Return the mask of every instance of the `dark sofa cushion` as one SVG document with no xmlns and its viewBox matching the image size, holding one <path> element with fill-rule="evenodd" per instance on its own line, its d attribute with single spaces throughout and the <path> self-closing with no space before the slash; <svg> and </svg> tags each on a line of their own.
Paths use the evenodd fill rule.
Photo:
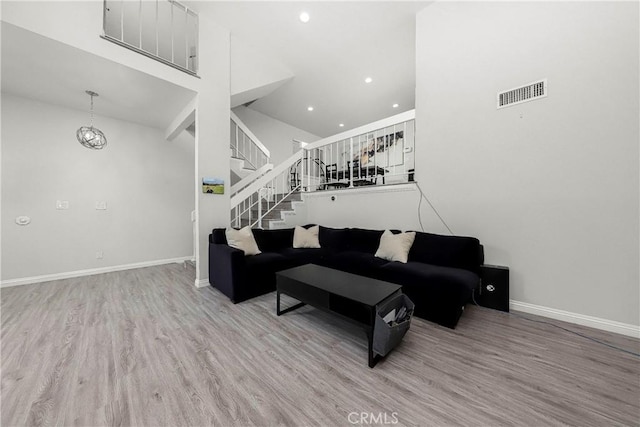
<svg viewBox="0 0 640 427">
<path fill-rule="evenodd" d="M 373 255 L 378 250 L 381 235 L 383 234 L 383 230 L 371 230 L 356 228 L 351 228 L 349 231 L 349 239 L 348 246 L 350 251 L 358 251 L 367 253 Z"/>
<path fill-rule="evenodd" d="M 386 265 L 382 266 L 380 272 L 386 278 L 394 278 L 393 282 L 403 285 L 418 286 L 422 286 L 433 291 L 434 287 L 441 288 L 451 288 L 458 292 L 462 291 L 470 296 L 474 289 L 476 289 L 479 283 L 479 276 L 472 272 L 463 269 L 426 264 L 419 262 L 409 262 L 405 264 L 396 262 L 388 262 Z"/>
<path fill-rule="evenodd" d="M 253 233 L 259 248 L 263 252 L 278 252 L 284 249 L 292 247 L 294 230 L 290 229 L 264 230 L 262 229 L 252 229 Z"/>
<path fill-rule="evenodd" d="M 416 232 L 416 237 L 409 253 L 409 261 L 431 264 L 438 266 L 461 268 L 477 273 L 479 272 L 479 267 L 482 262 L 480 244 L 478 239 L 470 237 L 454 236 L 449 236 L 420 232 Z"/>
<path fill-rule="evenodd" d="M 256 278 L 260 278 L 259 274 L 283 270 L 289 268 L 290 262 L 285 256 L 276 252 L 264 252 L 260 254 L 251 256 L 245 258 L 245 268 L 247 273 Z"/>
<path fill-rule="evenodd" d="M 325 255 L 325 251 L 324 248 L 285 248 L 278 253 L 284 256 L 288 259 L 292 261 L 292 267 L 295 266 L 302 265 L 310 263 L 316 264 L 320 264 Z"/>
<path fill-rule="evenodd" d="M 331 253 L 326 256 L 323 265 L 328 267 L 355 274 L 371 277 L 378 277 L 378 272 L 379 268 L 389 263 L 389 262 L 383 259 L 375 257 L 374 255 L 357 251 L 345 251 L 337 253 Z"/>
<path fill-rule="evenodd" d="M 344 251 L 348 249 L 350 238 L 349 229 L 346 228 L 338 229 L 319 226 L 319 241 L 321 248 L 331 251 L 336 252 Z"/>
</svg>

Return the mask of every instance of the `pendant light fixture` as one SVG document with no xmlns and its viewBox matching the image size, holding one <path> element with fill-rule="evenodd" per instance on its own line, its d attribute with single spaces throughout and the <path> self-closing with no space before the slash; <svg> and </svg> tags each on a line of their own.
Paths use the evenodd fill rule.
<svg viewBox="0 0 640 427">
<path fill-rule="evenodd" d="M 78 141 L 85 147 L 98 150 L 104 148 L 107 144 L 107 140 L 103 132 L 98 129 L 93 127 L 93 98 L 99 96 L 98 93 L 88 90 L 84 91 L 91 97 L 90 123 L 90 127 L 83 126 L 79 128 L 76 134 Z"/>
</svg>

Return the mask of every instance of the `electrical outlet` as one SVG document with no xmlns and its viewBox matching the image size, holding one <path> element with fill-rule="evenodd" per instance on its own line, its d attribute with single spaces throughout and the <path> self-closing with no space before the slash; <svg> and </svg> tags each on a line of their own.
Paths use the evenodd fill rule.
<svg viewBox="0 0 640 427">
<path fill-rule="evenodd" d="M 105 210 L 107 209 L 107 205 L 106 201 L 97 201 L 95 205 L 95 209 L 98 210 Z"/>
<path fill-rule="evenodd" d="M 96 259 L 103 259 L 103 252 L 101 251 L 97 251 L 96 254 Z"/>
<path fill-rule="evenodd" d="M 65 210 L 69 209 L 69 201 L 63 200 L 57 200 L 56 203 L 56 209 L 59 210 Z"/>
</svg>

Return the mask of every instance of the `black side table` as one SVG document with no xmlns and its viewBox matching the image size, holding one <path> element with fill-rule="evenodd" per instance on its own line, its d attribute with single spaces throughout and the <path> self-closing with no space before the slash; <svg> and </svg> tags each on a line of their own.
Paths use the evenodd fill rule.
<svg viewBox="0 0 640 427">
<path fill-rule="evenodd" d="M 509 268 L 504 266 L 490 265 L 482 265 L 480 268 L 481 284 L 480 288 L 475 295 L 475 301 L 481 306 L 507 312 L 509 312 Z"/>
</svg>

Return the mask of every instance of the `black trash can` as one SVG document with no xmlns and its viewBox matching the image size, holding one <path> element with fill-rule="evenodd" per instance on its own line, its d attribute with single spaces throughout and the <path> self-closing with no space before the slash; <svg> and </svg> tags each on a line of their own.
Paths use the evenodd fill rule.
<svg viewBox="0 0 640 427">
<path fill-rule="evenodd" d="M 377 307 L 373 336 L 373 352 L 378 355 L 385 356 L 395 347 L 400 343 L 410 326 L 411 318 L 413 314 L 414 304 L 406 295 L 400 294 L 383 303 Z M 403 307 L 406 309 L 406 315 L 400 323 L 394 321 L 390 324 L 383 319 L 394 310 L 397 315 Z"/>
</svg>

